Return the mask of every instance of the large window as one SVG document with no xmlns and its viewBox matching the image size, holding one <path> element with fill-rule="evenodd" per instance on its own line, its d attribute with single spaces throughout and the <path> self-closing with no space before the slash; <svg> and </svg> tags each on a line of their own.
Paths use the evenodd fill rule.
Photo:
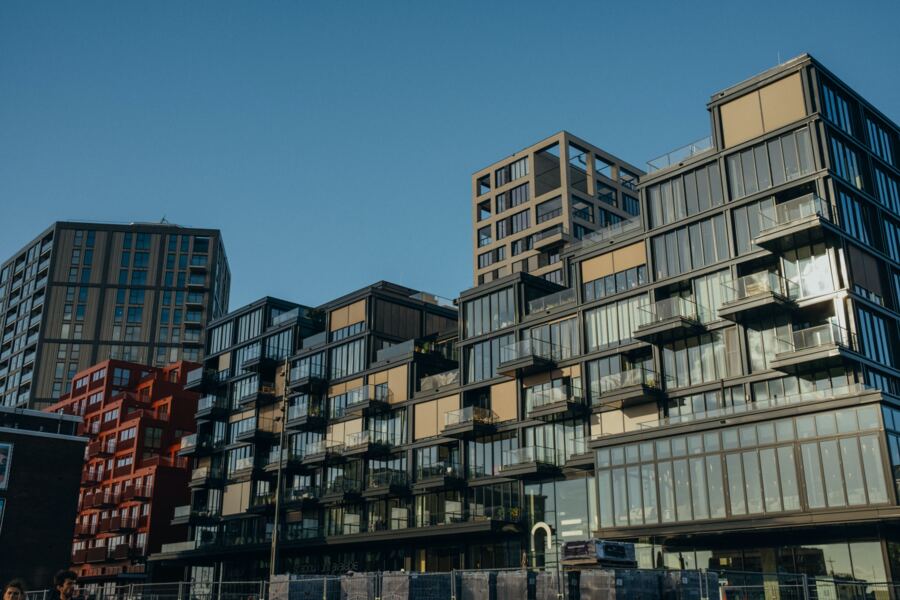
<svg viewBox="0 0 900 600">
<path fill-rule="evenodd" d="M 692 280 L 693 292 L 693 300 L 699 308 L 701 318 L 703 322 L 708 322 L 718 318 L 718 310 L 722 303 L 726 301 L 731 279 L 730 270 L 722 270 Z"/>
<path fill-rule="evenodd" d="M 858 328 L 859 346 L 864 355 L 876 362 L 886 365 L 893 365 L 890 349 L 893 341 L 886 320 L 868 309 L 858 308 L 857 313 L 859 321 Z"/>
<path fill-rule="evenodd" d="M 471 345 L 465 348 L 466 383 L 472 383 L 496 377 L 496 372 L 500 359 L 500 348 L 514 343 L 516 338 L 512 335 L 505 335 L 487 341 Z"/>
<path fill-rule="evenodd" d="M 746 330 L 751 372 L 755 372 L 767 370 L 770 362 L 778 352 L 782 352 L 788 349 L 785 343 L 791 341 L 791 325 L 787 315 L 783 314 L 747 325 Z"/>
<path fill-rule="evenodd" d="M 583 283 L 583 293 L 585 301 L 587 302 L 607 296 L 626 291 L 647 283 L 647 269 L 646 265 L 641 265 L 615 273 L 587 282 Z"/>
<path fill-rule="evenodd" d="M 862 174 L 862 167 L 860 163 L 860 159 L 856 151 L 837 137 L 831 137 L 832 165 L 835 172 L 841 178 L 860 189 L 864 189 L 864 184 Z"/>
<path fill-rule="evenodd" d="M 495 203 L 496 205 L 496 215 L 510 208 L 523 204 L 529 200 L 529 184 L 526 183 L 511 189 L 507 192 L 497 194 Z"/>
<path fill-rule="evenodd" d="M 330 357 L 329 362 L 331 378 L 339 378 L 349 376 L 362 371 L 365 367 L 365 339 L 360 339 L 349 343 L 335 347 L 330 350 Z"/>
<path fill-rule="evenodd" d="M 848 101 L 844 98 L 842 94 L 834 90 L 827 84 L 823 82 L 822 89 L 823 111 L 827 119 L 846 133 L 853 136 L 853 122 Z"/>
<path fill-rule="evenodd" d="M 645 322 L 647 314 L 641 307 L 647 305 L 647 295 L 641 295 L 635 297 L 608 304 L 584 313 L 588 351 L 593 351 L 613 346 L 629 343 L 632 339 L 633 333 L 636 328 Z"/>
<path fill-rule="evenodd" d="M 868 212 L 864 204 L 858 199 L 842 190 L 839 190 L 839 206 L 843 228 L 852 236 L 865 244 L 871 244 L 871 239 Z"/>
<path fill-rule="evenodd" d="M 735 199 L 750 195 L 795 179 L 812 172 L 814 168 L 809 130 L 804 128 L 757 145 L 730 156 L 726 159 L 730 197 Z"/>
<path fill-rule="evenodd" d="M 467 477 L 473 478 L 498 475 L 504 453 L 518 448 L 518 442 L 515 432 L 484 437 L 469 441 L 467 445 Z"/>
<path fill-rule="evenodd" d="M 760 249 L 751 242 L 765 226 L 762 215 L 766 211 L 772 211 L 774 207 L 774 199 L 770 197 L 740 207 L 733 210 L 733 218 L 736 250 L 739 255 L 758 249 Z"/>
<path fill-rule="evenodd" d="M 713 163 L 648 188 L 648 193 L 651 227 L 658 227 L 698 213 L 723 203 L 721 180 L 717 163 Z"/>
<path fill-rule="evenodd" d="M 893 146 L 890 134 L 887 129 L 874 119 L 867 115 L 866 118 L 866 124 L 869 146 L 873 153 L 889 164 L 894 164 L 893 155 Z"/>
<path fill-rule="evenodd" d="M 667 379 L 667 383 L 676 388 L 690 386 L 721 379 L 740 374 L 740 365 L 737 341 L 737 333 L 734 327 L 701 335 L 678 340 L 662 346 L 663 356 L 663 369 Z"/>
<path fill-rule="evenodd" d="M 262 329 L 262 321 L 263 309 L 261 308 L 246 315 L 239 317 L 237 321 L 237 343 L 245 341 L 260 334 Z"/>
<path fill-rule="evenodd" d="M 514 288 L 510 287 L 475 300 L 465 303 L 465 325 L 466 337 L 473 337 L 501 329 L 514 324 L 515 320 L 515 293 Z"/>
<path fill-rule="evenodd" d="M 900 214 L 900 192 L 898 192 L 898 184 L 896 178 L 877 167 L 874 168 L 877 197 L 881 204 L 896 214 Z"/>
<path fill-rule="evenodd" d="M 657 280 L 671 277 L 727 259 L 729 255 L 725 216 L 720 215 L 682 227 L 652 238 L 653 261 Z"/>
<path fill-rule="evenodd" d="M 500 187 L 510 182 L 525 176 L 528 174 L 528 158 L 524 157 L 495 171 L 495 186 Z"/>
<path fill-rule="evenodd" d="M 875 405 L 766 422 L 597 450 L 596 459 L 601 528 L 624 527 L 649 524 L 700 521 L 824 508 L 882 504 L 888 501 L 879 437 L 874 431 L 879 428 L 880 420 Z"/>
<path fill-rule="evenodd" d="M 579 346 L 577 318 L 573 317 L 565 320 L 532 328 L 530 334 L 531 339 L 545 342 L 549 345 L 553 360 L 564 360 L 580 353 Z"/>
<path fill-rule="evenodd" d="M 805 297 L 823 294 L 834 290 L 834 283 L 829 259 L 824 243 L 784 251 L 782 259 L 784 278 L 797 284 L 799 297 Z"/>
</svg>

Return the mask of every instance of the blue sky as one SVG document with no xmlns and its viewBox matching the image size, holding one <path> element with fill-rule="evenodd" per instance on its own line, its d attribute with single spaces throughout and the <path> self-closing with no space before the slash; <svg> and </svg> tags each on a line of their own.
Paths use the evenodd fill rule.
<svg viewBox="0 0 900 600">
<path fill-rule="evenodd" d="M 392 2 L 172 1 L 44 2 L 37 0 L 6 0 L 0 4 L 0 257 L 5 258 L 54 220 L 157 221 L 221 228 L 233 272 L 232 308 L 267 294 L 315 305 L 382 278 L 449 297 L 471 285 L 470 176 L 474 171 L 563 128 L 637 165 L 709 133 L 705 103 L 714 92 L 807 50 L 894 120 L 900 122 L 899 2 L 563 2 Z"/>
</svg>

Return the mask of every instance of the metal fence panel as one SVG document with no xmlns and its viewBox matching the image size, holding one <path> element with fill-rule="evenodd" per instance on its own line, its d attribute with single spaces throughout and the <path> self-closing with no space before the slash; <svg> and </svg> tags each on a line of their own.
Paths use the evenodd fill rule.
<svg viewBox="0 0 900 600">
<path fill-rule="evenodd" d="M 498 598 L 506 598 L 520 600 L 527 600 L 529 597 L 528 593 L 529 587 L 528 571 L 520 570 L 522 571 L 501 571 L 496 574 L 496 592 L 495 596 Z"/>
<path fill-rule="evenodd" d="M 496 600 L 496 596 L 490 593 L 495 590 L 496 584 L 496 573 L 492 572 L 474 571 L 464 571 L 459 573 L 457 589 L 457 600 Z"/>
<path fill-rule="evenodd" d="M 341 600 L 376 600 L 377 595 L 378 573 L 354 573 L 341 576 Z"/>
</svg>

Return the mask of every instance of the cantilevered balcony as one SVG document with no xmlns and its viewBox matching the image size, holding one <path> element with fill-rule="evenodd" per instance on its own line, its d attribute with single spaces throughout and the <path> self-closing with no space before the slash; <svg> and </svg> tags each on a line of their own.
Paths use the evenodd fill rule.
<svg viewBox="0 0 900 600">
<path fill-rule="evenodd" d="M 237 443 L 244 442 L 265 442 L 272 441 L 276 436 L 275 423 L 272 419 L 260 418 L 254 416 L 232 423 L 231 424 L 231 432 L 233 441 Z"/>
<path fill-rule="evenodd" d="M 745 322 L 792 309 L 794 305 L 793 299 L 799 296 L 799 284 L 786 279 L 774 271 L 763 271 L 746 275 L 726 284 L 727 295 L 725 300 L 718 309 L 718 316 L 735 322 Z"/>
<path fill-rule="evenodd" d="M 488 409 L 473 406 L 446 412 L 445 417 L 445 426 L 441 434 L 442 436 L 459 439 L 469 439 L 490 434 L 496 431 L 496 415 Z"/>
<path fill-rule="evenodd" d="M 760 210 L 761 230 L 753 240 L 753 244 L 774 252 L 779 252 L 793 247 L 810 245 L 837 234 L 838 230 L 832 221 L 830 207 L 826 201 L 812 193 L 802 197 L 772 206 L 765 207 Z"/>
<path fill-rule="evenodd" d="M 499 364 L 497 370 L 498 374 L 514 377 L 518 374 L 523 375 L 536 372 L 544 371 L 554 368 L 559 360 L 568 354 L 563 347 L 542 340 L 532 339 L 525 339 L 500 348 Z"/>
<path fill-rule="evenodd" d="M 311 431 L 320 430 L 324 428 L 326 422 L 325 415 L 321 399 L 305 396 L 301 396 L 292 399 L 287 411 L 287 417 L 286 426 L 288 429 L 301 431 Z"/>
<path fill-rule="evenodd" d="M 319 486 L 310 485 L 305 486 L 291 487 L 284 490 L 283 497 L 283 501 L 285 505 L 294 508 L 299 508 L 310 507 L 318 504 L 321 493 Z"/>
<path fill-rule="evenodd" d="M 459 369 L 454 369 L 449 371 L 423 377 L 419 381 L 419 390 L 421 394 L 432 393 L 437 393 L 445 389 L 454 388 L 459 385 Z"/>
<path fill-rule="evenodd" d="M 573 418 L 587 412 L 588 407 L 580 387 L 574 386 L 567 380 L 561 385 L 555 386 L 548 389 L 534 390 L 530 391 L 526 398 L 526 414 L 528 418 L 552 421 Z"/>
<path fill-rule="evenodd" d="M 284 359 L 271 356 L 272 353 L 278 353 L 277 351 L 257 345 L 254 345 L 252 350 L 246 354 L 240 368 L 246 372 L 254 372 L 272 378 L 277 367 L 284 362 Z"/>
<path fill-rule="evenodd" d="M 267 406 L 274 403 L 277 399 L 275 392 L 274 382 L 261 382 L 257 388 L 244 393 L 235 399 L 242 408 Z"/>
<path fill-rule="evenodd" d="M 357 501 L 361 497 L 362 487 L 361 482 L 353 478 L 340 476 L 327 483 L 323 492 L 321 499 L 323 502 L 330 503 L 350 502 Z"/>
<path fill-rule="evenodd" d="M 698 333 L 703 330 L 702 320 L 705 311 L 692 300 L 684 297 L 678 296 L 664 299 L 648 305 L 639 306 L 641 322 L 634 330 L 633 337 L 638 340 L 654 343 L 661 343 L 674 339 Z"/>
<path fill-rule="evenodd" d="M 504 452 L 502 456 L 502 461 L 499 471 L 500 475 L 509 477 L 530 478 L 551 476 L 558 473 L 564 460 L 560 452 L 554 449 L 540 446 L 530 446 Z"/>
<path fill-rule="evenodd" d="M 408 474 L 405 470 L 391 469 L 383 469 L 370 472 L 366 484 L 366 486 L 362 493 L 363 497 L 368 498 L 407 495 L 410 491 Z"/>
<path fill-rule="evenodd" d="M 323 356 L 323 358 L 299 363 L 294 365 L 290 370 L 289 385 L 290 389 L 297 392 L 303 392 L 310 393 L 322 390 L 327 384 L 328 377 Z"/>
<path fill-rule="evenodd" d="M 664 385 L 661 376 L 653 370 L 638 366 L 615 373 L 602 376 L 596 381 L 596 388 L 600 395 L 594 398 L 594 408 L 613 406 L 617 408 L 624 408 L 648 402 L 656 402 L 664 392 Z"/>
<path fill-rule="evenodd" d="M 768 365 L 774 369 L 793 374 L 798 372 L 824 369 L 839 365 L 852 356 L 857 347 L 854 333 L 833 323 L 817 326 L 792 332 L 791 338 L 778 340 L 779 348 Z"/>
<path fill-rule="evenodd" d="M 306 465 L 317 465 L 337 462 L 341 462 L 345 459 L 343 458 L 344 446 L 342 443 L 332 440 L 323 440 L 305 445 L 303 453 L 303 463 Z"/>
<path fill-rule="evenodd" d="M 228 401 L 224 396 L 216 395 L 205 395 L 199 399 L 197 410 L 195 415 L 197 419 L 219 419 L 229 414 L 230 408 Z"/>
<path fill-rule="evenodd" d="M 190 487 L 221 487 L 226 482 L 225 471 L 220 467 L 215 467 L 204 466 L 193 469 L 189 483 Z"/>
<path fill-rule="evenodd" d="M 214 393 L 222 389 L 230 375 L 230 369 L 216 370 L 202 367 L 187 373 L 185 387 L 186 390 L 200 392 Z"/>
<path fill-rule="evenodd" d="M 375 458 L 388 456 L 399 441 L 386 434 L 377 432 L 367 431 L 359 431 L 347 435 L 345 439 L 344 455 L 349 458 L 354 457 L 360 457 Z"/>
<path fill-rule="evenodd" d="M 265 470 L 269 472 L 275 472 L 280 469 L 293 472 L 306 470 L 307 466 L 303 464 L 303 455 L 299 452 L 293 449 L 281 449 L 275 446 L 269 452 L 266 463 Z"/>
<path fill-rule="evenodd" d="M 376 413 L 389 410 L 392 394 L 386 385 L 367 384 L 350 390 L 346 394 L 346 403 L 343 408 L 342 415 L 359 415 Z"/>
<path fill-rule="evenodd" d="M 457 462 L 446 460 L 418 466 L 416 470 L 416 477 L 413 486 L 416 491 L 436 491 L 446 489 L 457 489 L 466 486 L 466 480 L 461 465 Z"/>
</svg>

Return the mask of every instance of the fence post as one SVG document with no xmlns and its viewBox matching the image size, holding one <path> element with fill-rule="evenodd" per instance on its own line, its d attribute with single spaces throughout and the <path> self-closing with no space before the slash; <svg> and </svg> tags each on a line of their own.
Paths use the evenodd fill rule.
<svg viewBox="0 0 900 600">
<path fill-rule="evenodd" d="M 804 600 L 809 600 L 810 596 L 808 585 L 808 577 L 806 574 L 802 574 L 802 580 L 801 578 L 803 589 L 803 596 Z"/>
<path fill-rule="evenodd" d="M 451 578 L 450 582 L 451 600 L 457 600 L 456 579 L 456 570 L 451 568 L 450 574 Z"/>
<path fill-rule="evenodd" d="M 178 599 L 180 600 L 184 600 L 183 589 L 184 582 L 179 582 L 178 585 Z"/>
<path fill-rule="evenodd" d="M 259 600 L 265 600 L 265 590 L 266 584 L 265 580 L 261 580 L 260 583 L 259 595 L 258 596 Z"/>
</svg>

